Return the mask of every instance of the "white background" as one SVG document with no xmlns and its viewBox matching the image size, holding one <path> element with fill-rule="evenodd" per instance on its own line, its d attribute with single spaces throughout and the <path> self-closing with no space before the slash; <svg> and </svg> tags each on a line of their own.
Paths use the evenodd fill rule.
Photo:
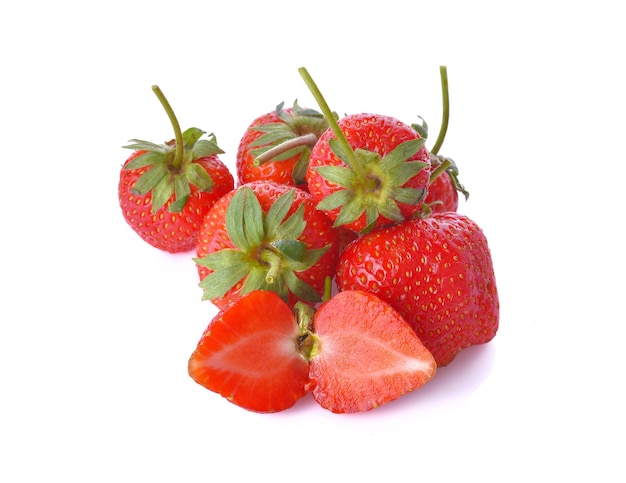
<svg viewBox="0 0 626 483">
<path fill-rule="evenodd" d="M 270 478 L 274 481 L 460 481 L 624 481 L 624 323 L 624 135 L 625 86 L 623 17 L 616 1 L 469 2 L 370 1 L 262 2 L 76 2 L 62 0 L 54 2 L 11 2 L 0 7 L 0 125 L 2 180 L 0 331 L 0 482 L 246 481 Z M 171 102 L 183 128 L 195 126 L 216 134 L 231 168 L 238 142 L 249 122 L 282 101 L 316 107 L 296 69 L 306 65 L 336 112 L 378 112 L 412 122 L 421 114 L 437 133 L 441 114 L 439 65 L 448 65 L 452 119 L 442 154 L 455 158 L 471 197 L 459 209 L 481 225 L 490 242 L 501 300 L 501 328 L 492 343 L 465 351 L 421 390 L 367 414 L 333 415 L 306 398 L 289 411 L 273 415 L 249 413 L 196 385 L 186 374 L 187 359 L 215 310 L 203 301 L 190 254 L 172 256 L 145 245 L 124 222 L 116 199 L 119 168 L 130 152 L 120 147 L 133 137 L 162 143 L 172 137 L 169 121 L 150 88 L 157 83 Z"/>
</svg>

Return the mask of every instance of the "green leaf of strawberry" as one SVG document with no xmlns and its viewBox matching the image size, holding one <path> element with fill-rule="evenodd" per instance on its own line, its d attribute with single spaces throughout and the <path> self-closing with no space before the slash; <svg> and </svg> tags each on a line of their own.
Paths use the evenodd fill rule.
<svg viewBox="0 0 626 483">
<path fill-rule="evenodd" d="M 283 185 L 259 182 L 242 186 L 220 203 L 215 215 L 224 210 L 223 220 L 208 220 L 207 229 L 211 237 L 220 244 L 213 249 L 204 248 L 204 236 L 201 232 L 198 256 L 195 260 L 200 269 L 205 268 L 209 271 L 202 274 L 200 286 L 203 290 L 203 300 L 211 300 L 220 306 L 227 294 L 237 292 L 241 295 L 256 290 L 274 291 L 287 301 L 293 298 L 311 303 L 320 302 L 323 277 L 333 275 L 335 262 L 338 252 L 338 236 L 322 213 L 315 210 L 312 198 L 308 193 Z M 225 234 L 220 236 L 216 226 L 223 222 Z M 224 236 L 229 240 L 230 247 L 224 246 Z M 265 193 L 266 189 L 273 193 L 269 200 Z"/>
</svg>

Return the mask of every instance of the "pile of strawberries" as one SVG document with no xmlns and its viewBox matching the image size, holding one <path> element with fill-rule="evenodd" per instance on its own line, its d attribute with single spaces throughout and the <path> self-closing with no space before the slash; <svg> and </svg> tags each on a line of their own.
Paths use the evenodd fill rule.
<svg viewBox="0 0 626 483">
<path fill-rule="evenodd" d="M 298 70 L 321 110 L 279 104 L 275 110 L 256 118 L 244 132 L 236 155 L 236 180 L 222 161 L 215 136 L 194 127 L 183 132 L 168 101 L 157 86 L 153 87 L 173 126 L 175 139 L 162 145 L 134 139 L 126 148 L 134 150 L 120 171 L 119 200 L 125 221 L 150 245 L 169 252 L 193 251 L 203 297 L 219 309 L 191 354 L 188 368 L 194 381 L 243 408 L 261 413 L 286 410 L 309 392 L 322 407 L 336 413 L 369 411 L 422 386 L 466 347 L 491 341 L 499 325 L 499 302 L 491 256 L 484 233 L 474 221 L 457 212 L 459 192 L 467 197 L 454 162 L 438 154 L 447 130 L 449 106 L 447 70 L 441 66 L 444 119 L 434 147 L 427 149 L 428 126 L 423 120 L 410 126 L 388 115 L 352 114 L 339 118 L 330 108 L 306 69 Z"/>
</svg>

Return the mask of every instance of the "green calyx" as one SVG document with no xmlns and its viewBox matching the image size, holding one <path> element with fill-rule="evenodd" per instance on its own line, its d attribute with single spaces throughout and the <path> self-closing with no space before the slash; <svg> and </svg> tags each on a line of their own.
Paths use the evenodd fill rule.
<svg viewBox="0 0 626 483">
<path fill-rule="evenodd" d="M 255 158 L 255 165 L 260 165 L 267 162 L 279 162 L 299 156 L 291 175 L 295 184 L 303 184 L 305 180 L 311 149 L 324 131 L 328 128 L 328 124 L 323 114 L 311 109 L 304 109 L 299 106 L 296 99 L 290 113 L 283 109 L 285 103 L 280 103 L 276 108 L 276 114 L 281 121 L 273 123 L 259 125 L 252 128 L 263 133 L 251 145 L 251 153 Z"/>
<path fill-rule="evenodd" d="M 366 230 L 373 226 L 380 215 L 392 221 L 402 221 L 404 218 L 397 203 L 415 205 L 424 198 L 426 190 L 402 187 L 428 164 L 418 161 L 407 161 L 417 153 L 424 143 L 424 139 L 416 139 L 403 142 L 392 151 L 383 157 L 376 153 L 360 149 L 355 150 L 353 160 L 349 160 L 348 155 L 342 145 L 335 139 L 331 139 L 329 143 L 333 151 L 347 166 L 323 166 L 314 168 L 322 177 L 343 188 L 329 195 L 318 204 L 317 209 L 330 211 L 341 208 L 335 222 L 335 226 L 345 225 L 357 220 L 364 212 L 366 217 Z"/>
<path fill-rule="evenodd" d="M 180 212 L 184 207 L 191 192 L 191 185 L 195 186 L 199 191 L 211 191 L 213 187 L 213 180 L 207 171 L 199 164 L 194 161 L 200 158 L 224 153 L 218 146 L 214 135 L 210 134 L 207 139 L 202 139 L 205 132 L 197 128 L 190 128 L 182 132 L 171 107 L 157 85 L 152 88 L 166 111 L 174 129 L 175 139 L 163 144 L 157 144 L 147 141 L 132 139 L 128 145 L 122 147 L 129 149 L 146 151 L 125 165 L 124 169 L 130 170 L 150 167 L 140 177 L 132 188 L 134 193 L 142 195 L 152 192 L 152 212 L 154 213 L 164 206 L 171 197 L 175 194 L 174 201 L 167 209 L 172 212 Z"/>
<path fill-rule="evenodd" d="M 314 168 L 322 177 L 342 188 L 323 199 L 318 205 L 318 209 L 330 211 L 341 208 L 335 222 L 335 226 L 345 225 L 355 221 L 365 213 L 366 226 L 362 232 L 370 231 L 375 225 L 380 214 L 392 221 L 402 221 L 404 218 L 397 204 L 417 204 L 426 196 L 426 190 L 403 187 L 407 182 L 428 164 L 418 161 L 409 161 L 424 145 L 425 139 L 419 138 L 403 142 L 385 156 L 362 149 L 353 150 L 319 89 L 306 69 L 300 67 L 299 72 L 315 98 L 335 135 L 329 142 L 330 147 L 336 156 L 340 158 L 346 166 L 324 166 Z"/>
<path fill-rule="evenodd" d="M 272 290 L 287 302 L 290 292 L 301 300 L 308 302 L 319 302 L 322 298 L 310 285 L 297 277 L 296 273 L 305 271 L 314 266 L 328 249 L 330 245 L 317 249 L 310 249 L 299 239 L 304 231 L 306 224 L 304 217 L 304 205 L 300 205 L 294 213 L 287 216 L 295 198 L 295 188 L 278 197 L 265 215 L 253 189 L 244 185 L 233 195 L 226 212 L 226 229 L 229 237 L 236 248 L 224 249 L 193 260 L 199 265 L 207 267 L 213 271 L 198 284 L 203 290 L 203 300 L 212 300 L 221 298 L 238 283 L 243 280 L 241 295 L 254 290 Z"/>
</svg>

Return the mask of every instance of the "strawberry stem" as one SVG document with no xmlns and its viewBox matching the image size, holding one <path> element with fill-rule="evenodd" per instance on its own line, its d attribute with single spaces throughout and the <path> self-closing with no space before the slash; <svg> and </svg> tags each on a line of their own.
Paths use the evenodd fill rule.
<svg viewBox="0 0 626 483">
<path fill-rule="evenodd" d="M 321 92 L 304 66 L 298 69 L 298 70 L 318 104 L 331 129 L 334 133 L 337 139 L 344 149 L 346 153 L 348 163 L 360 180 L 365 178 L 365 172 L 358 160 L 354 151 L 346 138 L 332 113 Z"/>
<path fill-rule="evenodd" d="M 171 164 L 171 168 L 178 171 L 182 164 L 184 152 L 184 145 L 182 132 L 180 126 L 172 108 L 161 90 L 157 85 L 153 85 L 152 89 L 166 112 L 173 128 L 175 136 L 175 156 Z"/>
<path fill-rule="evenodd" d="M 286 152 L 291 149 L 302 146 L 312 146 L 317 142 L 318 138 L 314 133 L 310 133 L 286 141 L 269 149 L 255 158 L 254 165 L 258 166 L 266 162 L 271 160 L 275 157 Z"/>
<path fill-rule="evenodd" d="M 429 179 L 429 183 L 431 183 L 440 175 L 447 170 L 447 168 L 452 164 L 449 160 L 445 159 L 442 163 L 438 165 L 436 169 L 432 171 Z"/>
<path fill-rule="evenodd" d="M 440 72 L 442 89 L 443 109 L 442 122 L 439 133 L 433 148 L 431 149 L 431 153 L 436 155 L 443 144 L 447 131 L 449 119 L 449 93 L 447 71 L 446 66 L 440 66 Z"/>
</svg>

